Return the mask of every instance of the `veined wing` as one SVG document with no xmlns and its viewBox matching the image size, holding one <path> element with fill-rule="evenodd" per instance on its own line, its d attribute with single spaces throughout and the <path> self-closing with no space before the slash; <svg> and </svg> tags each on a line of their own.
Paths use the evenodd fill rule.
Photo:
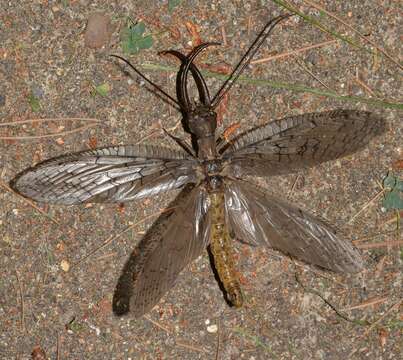
<svg viewBox="0 0 403 360">
<path fill-rule="evenodd" d="M 48 160 L 18 175 L 12 184 L 13 188 L 23 195 L 37 201 L 69 205 L 87 202 L 123 202 L 136 199 L 181 187 L 186 183 L 195 182 L 195 174 L 196 160 L 181 152 L 154 146 L 148 146 L 126 145 L 93 150 L 71 154 Z"/>
<path fill-rule="evenodd" d="M 350 243 L 339 237 L 329 225 L 306 212 L 274 197 L 243 181 L 227 182 L 225 193 L 228 220 L 231 227 L 236 236 L 245 239 L 276 249 L 309 263 L 338 272 L 359 272 L 363 267 L 363 262 L 359 253 Z"/>
<path fill-rule="evenodd" d="M 207 246 L 209 242 L 210 227 L 210 219 L 208 215 L 209 204 L 207 200 L 207 192 L 201 187 L 197 187 L 191 190 L 189 184 L 175 201 L 177 205 L 173 213 L 164 213 L 147 233 L 133 253 L 126 265 L 118 282 L 113 301 L 114 312 L 118 315 L 122 315 L 130 311 L 135 317 L 139 317 L 146 313 L 154 307 L 165 293 L 173 287 L 177 277 L 184 267 L 198 257 Z"/>
<path fill-rule="evenodd" d="M 224 159 L 229 159 L 228 173 L 236 177 L 241 177 L 247 175 L 266 176 L 290 173 L 297 170 L 351 154 L 362 148 L 374 137 L 384 132 L 386 127 L 384 120 L 369 112 L 352 110 L 337 110 L 328 112 L 305 114 L 274 121 L 250 131 L 236 139 L 232 146 L 222 149 Z"/>
</svg>

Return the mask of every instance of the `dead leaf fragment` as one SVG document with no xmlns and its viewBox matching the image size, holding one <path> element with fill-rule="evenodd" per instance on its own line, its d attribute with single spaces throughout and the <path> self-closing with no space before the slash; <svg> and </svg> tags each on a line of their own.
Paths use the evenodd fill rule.
<svg viewBox="0 0 403 360">
<path fill-rule="evenodd" d="M 31 354 L 32 358 L 32 360 L 47 360 L 47 357 L 45 351 L 39 346 L 35 346 Z"/>
<path fill-rule="evenodd" d="M 91 136 L 89 140 L 88 144 L 91 149 L 95 149 L 97 146 L 97 138 L 93 136 Z"/>
<path fill-rule="evenodd" d="M 63 252 L 65 250 L 65 246 L 63 242 L 59 242 L 56 246 L 56 249 L 61 252 Z"/>
<path fill-rule="evenodd" d="M 179 28 L 176 26 L 171 26 L 170 28 L 169 26 L 169 31 L 171 36 L 174 40 L 179 41 L 181 38 L 181 34 Z"/>
<path fill-rule="evenodd" d="M 380 328 L 378 332 L 379 340 L 382 347 L 383 348 L 385 347 L 387 340 L 388 335 L 388 331 L 384 328 Z"/>
<path fill-rule="evenodd" d="M 210 65 L 204 64 L 200 64 L 200 67 L 205 69 L 209 71 L 221 74 L 227 75 L 231 74 L 232 70 L 232 66 L 224 62 L 219 62 L 218 64 Z"/>
<path fill-rule="evenodd" d="M 239 122 L 235 122 L 225 129 L 223 133 L 223 136 L 226 141 L 226 142 L 230 142 L 231 138 L 232 138 L 232 134 L 240 128 L 240 124 Z"/>
<path fill-rule="evenodd" d="M 395 170 L 403 170 L 403 159 L 399 159 L 394 162 L 393 161 L 392 168 Z"/>
<path fill-rule="evenodd" d="M 201 44 L 202 42 L 199 31 L 199 27 L 195 24 L 189 21 L 185 23 L 187 29 L 192 38 L 192 46 L 195 47 Z"/>
</svg>

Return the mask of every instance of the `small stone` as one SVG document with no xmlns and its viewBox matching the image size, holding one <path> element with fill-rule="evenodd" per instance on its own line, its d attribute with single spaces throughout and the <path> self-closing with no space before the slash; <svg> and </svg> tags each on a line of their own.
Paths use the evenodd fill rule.
<svg viewBox="0 0 403 360">
<path fill-rule="evenodd" d="M 92 48 L 100 48 L 105 45 L 106 45 L 109 40 L 111 33 L 111 25 L 109 17 L 108 17 L 102 13 L 94 13 L 89 16 L 86 28 L 85 35 L 85 46 Z"/>
<path fill-rule="evenodd" d="M 56 246 L 56 249 L 59 251 L 64 251 L 65 246 L 64 246 L 63 242 L 59 242 Z"/>
<path fill-rule="evenodd" d="M 61 269 L 65 272 L 68 272 L 70 267 L 70 265 L 68 261 L 66 260 L 62 260 L 60 264 Z"/>
<path fill-rule="evenodd" d="M 207 327 L 207 332 L 212 333 L 216 333 L 218 330 L 218 326 L 215 324 L 213 324 Z"/>
<path fill-rule="evenodd" d="M 64 145 L 64 141 L 63 138 L 58 138 L 55 140 L 58 145 Z"/>
</svg>

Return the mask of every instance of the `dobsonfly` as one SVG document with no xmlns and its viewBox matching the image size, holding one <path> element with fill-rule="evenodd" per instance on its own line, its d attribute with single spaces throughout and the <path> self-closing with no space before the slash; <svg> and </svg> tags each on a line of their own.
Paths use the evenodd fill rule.
<svg viewBox="0 0 403 360">
<path fill-rule="evenodd" d="M 112 202 L 119 203 L 138 199 L 174 189 L 181 189 L 174 212 L 162 215 L 161 222 L 151 228 L 140 242 L 126 266 L 116 288 L 113 303 L 115 313 L 121 315 L 130 311 L 137 318 L 151 310 L 174 284 L 180 272 L 207 248 L 228 302 L 235 307 L 243 306 L 243 296 L 235 267 L 231 241 L 233 237 L 251 245 L 264 245 L 306 262 L 332 271 L 352 273 L 360 271 L 364 265 L 360 253 L 348 242 L 340 237 L 332 227 L 325 222 L 245 181 L 245 175 L 263 177 L 290 173 L 353 153 L 367 145 L 372 138 L 383 133 L 387 125 L 383 119 L 369 112 L 353 110 L 338 110 L 294 116 L 272 121 L 226 141 L 216 135 L 217 119 L 216 108 L 277 24 L 291 15 L 281 15 L 269 21 L 213 98 L 211 98 L 204 79 L 194 61 L 203 49 L 218 43 L 203 43 L 185 55 L 175 50 L 164 51 L 180 60 L 181 65 L 177 74 L 176 90 L 177 100 L 170 96 L 146 77 L 127 60 L 113 54 L 127 64 L 182 113 L 185 130 L 191 134 L 192 146 L 185 141 L 169 134 L 181 146 L 179 151 L 158 146 L 138 145 L 115 146 L 70 154 L 48 160 L 19 174 L 12 182 L 13 188 L 26 197 L 42 202 L 69 205 L 93 202 Z M 188 89 L 189 74 L 193 78 L 200 98 L 196 101 L 190 100 Z"/>
</svg>

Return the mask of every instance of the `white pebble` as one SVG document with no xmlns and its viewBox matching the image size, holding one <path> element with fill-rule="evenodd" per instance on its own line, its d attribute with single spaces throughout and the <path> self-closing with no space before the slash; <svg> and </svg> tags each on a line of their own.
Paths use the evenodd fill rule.
<svg viewBox="0 0 403 360">
<path fill-rule="evenodd" d="M 207 331 L 210 333 L 216 333 L 218 330 L 218 326 L 215 324 L 213 324 L 207 327 Z"/>
</svg>

